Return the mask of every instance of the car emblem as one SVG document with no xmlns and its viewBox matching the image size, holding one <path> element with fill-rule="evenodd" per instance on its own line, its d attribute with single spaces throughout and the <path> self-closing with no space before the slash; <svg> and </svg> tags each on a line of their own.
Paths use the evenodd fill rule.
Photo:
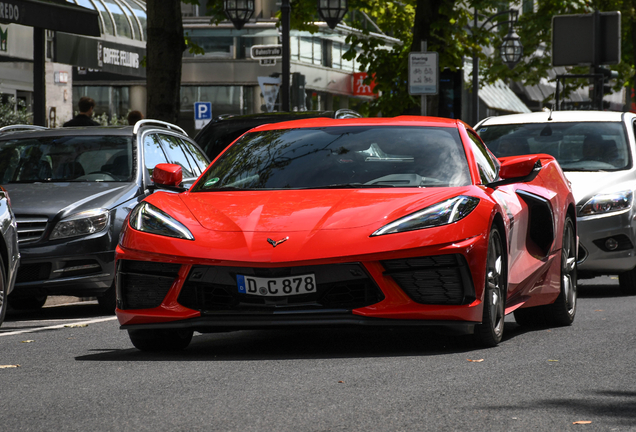
<svg viewBox="0 0 636 432">
<path fill-rule="evenodd" d="M 275 247 L 289 239 L 289 237 L 286 237 L 277 241 L 275 241 L 269 238 L 267 238 L 267 242 L 271 244 L 274 248 Z"/>
</svg>

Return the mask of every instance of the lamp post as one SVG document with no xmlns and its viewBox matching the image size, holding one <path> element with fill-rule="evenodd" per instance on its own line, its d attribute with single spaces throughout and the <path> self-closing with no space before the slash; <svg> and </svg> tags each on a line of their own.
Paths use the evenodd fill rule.
<svg viewBox="0 0 636 432">
<path fill-rule="evenodd" d="M 506 23 L 509 24 L 509 30 L 500 47 L 500 54 L 504 63 L 511 69 L 520 61 L 523 55 L 523 47 L 517 34 L 514 29 L 518 18 L 518 11 L 512 9 L 495 14 L 489 17 L 480 25 L 478 23 L 478 14 L 476 10 L 474 12 L 474 18 L 473 29 L 477 28 L 481 29 L 495 18 L 509 13 L 509 19 L 506 21 L 502 21 L 492 24 L 487 31 Z M 472 124 L 475 125 L 479 120 L 479 98 L 478 94 L 479 88 L 479 58 L 475 50 L 473 52 L 472 89 L 472 104 L 473 120 Z"/>
<path fill-rule="evenodd" d="M 291 8 L 290 4 L 290 0 L 282 0 L 281 9 L 282 64 L 281 85 L 281 105 L 282 111 L 290 111 L 290 12 Z M 254 0 L 224 0 L 224 11 L 227 17 L 233 24 L 236 29 L 240 30 L 251 17 L 254 12 Z M 327 22 L 328 26 L 333 30 L 342 19 L 347 11 L 347 0 L 318 0 L 318 11 L 321 18 Z"/>
</svg>

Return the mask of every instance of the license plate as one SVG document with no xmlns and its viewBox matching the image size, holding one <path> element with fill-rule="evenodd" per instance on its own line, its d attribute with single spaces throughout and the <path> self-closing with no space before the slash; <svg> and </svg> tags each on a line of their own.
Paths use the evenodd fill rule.
<svg viewBox="0 0 636 432">
<path fill-rule="evenodd" d="M 306 274 L 296 276 L 273 278 L 266 278 L 241 275 L 237 275 L 238 292 L 245 294 L 263 296 L 284 296 L 316 293 L 317 287 L 314 274 Z"/>
</svg>

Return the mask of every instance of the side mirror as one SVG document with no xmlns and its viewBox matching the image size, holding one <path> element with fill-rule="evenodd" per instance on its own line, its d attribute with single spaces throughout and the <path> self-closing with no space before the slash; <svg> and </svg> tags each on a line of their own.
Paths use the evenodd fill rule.
<svg viewBox="0 0 636 432">
<path fill-rule="evenodd" d="M 485 185 L 490 188 L 494 188 L 507 184 L 532 181 L 536 176 L 541 168 L 541 158 L 547 155 L 538 155 L 528 155 L 505 157 L 499 159 L 501 166 L 499 172 L 500 180 Z M 551 158 L 551 156 L 546 157 Z"/>
<path fill-rule="evenodd" d="M 152 180 L 157 187 L 178 188 L 182 182 L 183 178 L 181 165 L 162 163 L 156 165 L 153 171 Z"/>
<path fill-rule="evenodd" d="M 500 178 L 504 180 L 516 178 L 523 178 L 529 176 L 537 166 L 538 162 L 540 167 L 540 157 L 537 155 L 524 155 L 520 156 L 504 157 L 500 159 L 501 165 L 499 173 Z"/>
</svg>

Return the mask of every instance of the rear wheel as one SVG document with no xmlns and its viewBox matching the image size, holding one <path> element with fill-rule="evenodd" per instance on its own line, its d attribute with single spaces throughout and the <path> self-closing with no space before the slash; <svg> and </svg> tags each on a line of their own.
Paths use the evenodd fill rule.
<svg viewBox="0 0 636 432">
<path fill-rule="evenodd" d="M 564 326 L 571 325 L 575 317 L 577 301 L 577 282 L 576 259 L 576 238 L 572 218 L 567 216 L 564 227 L 561 258 L 560 287 L 560 291 L 559 295 L 554 303 L 548 305 L 519 309 L 514 312 L 515 319 L 519 325 L 526 326 Z"/>
<path fill-rule="evenodd" d="M 185 349 L 189 344 L 193 336 L 193 330 L 185 329 L 158 329 L 154 330 L 146 329 L 141 330 L 128 330 L 129 337 L 133 345 L 138 349 L 144 351 L 151 351 L 155 352 L 164 351 L 179 351 Z"/>
<path fill-rule="evenodd" d="M 625 295 L 636 295 L 636 268 L 632 269 L 632 270 L 622 273 L 618 275 L 619 279 L 619 285 L 621 292 Z"/>
<path fill-rule="evenodd" d="M 505 310 L 506 274 L 505 266 L 504 247 L 498 228 L 493 226 L 490 233 L 488 247 L 486 269 L 486 280 L 483 305 L 483 312 L 482 323 L 476 326 L 475 330 L 475 334 L 479 343 L 484 346 L 489 347 L 494 347 L 502 340 L 504 328 Z"/>
</svg>

